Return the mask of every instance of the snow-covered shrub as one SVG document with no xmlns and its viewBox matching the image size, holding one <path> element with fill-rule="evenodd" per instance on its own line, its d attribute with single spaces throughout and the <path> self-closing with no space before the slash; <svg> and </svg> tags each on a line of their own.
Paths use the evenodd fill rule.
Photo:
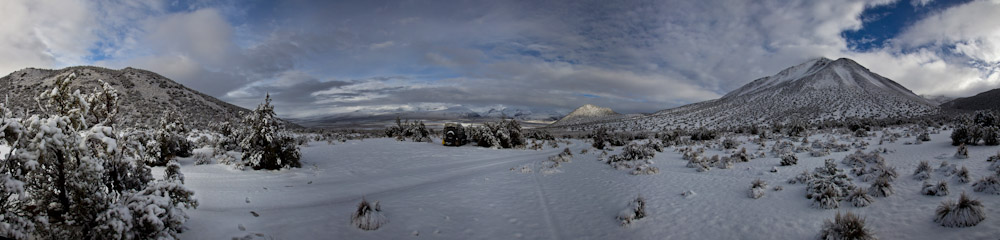
<svg viewBox="0 0 1000 240">
<path fill-rule="evenodd" d="M 731 138 L 728 138 L 722 141 L 722 145 L 724 149 L 735 149 L 740 146 L 740 142 L 735 139 Z"/>
<path fill-rule="evenodd" d="M 1000 162 L 1000 153 L 999 151 L 996 155 L 990 156 L 987 158 L 987 162 Z"/>
<path fill-rule="evenodd" d="M 972 185 L 973 191 L 977 192 L 981 192 L 989 194 L 1000 195 L 1000 177 L 995 175 L 991 175 L 993 176 L 988 176 L 984 177 Z"/>
<path fill-rule="evenodd" d="M 830 150 L 828 149 L 824 149 L 822 150 L 814 150 L 810 151 L 810 156 L 815 157 L 821 157 L 830 155 Z"/>
<path fill-rule="evenodd" d="M 788 180 L 787 182 L 790 184 L 794 184 L 803 183 L 803 184 L 808 183 L 812 180 L 812 175 L 807 171 L 809 170 L 803 170 L 803 172 Z"/>
<path fill-rule="evenodd" d="M 399 141 L 404 141 L 408 139 L 414 142 L 427 142 L 431 141 L 430 132 L 422 121 L 415 121 L 411 122 L 408 120 L 401 122 L 399 117 L 397 116 L 395 123 L 397 125 L 386 128 L 385 133 L 387 137 L 392 137 Z"/>
<path fill-rule="evenodd" d="M 964 126 L 956 126 L 953 131 L 951 135 L 952 143 L 953 146 L 958 146 L 972 141 L 968 127 Z"/>
<path fill-rule="evenodd" d="M 971 181 L 971 178 L 969 174 L 969 171 L 964 165 L 960 170 L 958 170 L 954 176 L 954 178 L 958 181 L 962 183 L 967 183 Z"/>
<path fill-rule="evenodd" d="M 193 154 L 193 158 L 195 159 L 195 165 L 201 165 L 210 164 L 212 161 L 212 157 L 211 153 L 202 152 L 198 152 Z"/>
<path fill-rule="evenodd" d="M 968 227 L 975 226 L 986 218 L 986 214 L 983 206 L 980 201 L 970 199 L 963 191 L 957 203 L 950 200 L 945 201 L 936 209 L 936 216 L 934 221 L 946 227 Z"/>
<path fill-rule="evenodd" d="M 748 193 L 749 197 L 754 199 L 758 199 L 763 196 L 766 191 L 767 186 L 766 182 L 759 179 L 756 179 L 756 180 L 752 182 L 750 189 Z"/>
<path fill-rule="evenodd" d="M 722 157 L 719 161 L 715 162 L 714 167 L 721 169 L 729 169 L 733 168 L 734 164 L 733 158 L 729 157 Z"/>
<path fill-rule="evenodd" d="M 352 214 L 351 221 L 354 226 L 367 231 L 376 230 L 383 225 L 388 223 L 388 219 L 382 213 L 380 206 L 379 201 L 369 202 L 363 198 L 361 202 L 358 205 L 356 210 Z"/>
<path fill-rule="evenodd" d="M 739 151 L 731 155 L 730 158 L 735 162 L 749 162 L 750 157 L 747 153 L 745 146 L 744 148 L 743 148 Z"/>
<path fill-rule="evenodd" d="M 549 132 L 544 130 L 534 130 L 532 131 L 527 131 L 526 136 L 524 137 L 537 140 L 554 141 L 557 139 Z"/>
<path fill-rule="evenodd" d="M 880 162 L 880 163 L 868 166 L 867 168 L 863 168 L 859 169 L 858 168 L 852 169 L 855 174 L 860 177 L 863 182 L 866 182 L 874 180 L 878 178 L 886 178 L 890 181 L 894 181 L 898 176 L 898 175 L 894 167 L 887 166 L 884 162 Z"/>
<path fill-rule="evenodd" d="M 605 162 L 611 165 L 617 169 L 626 169 L 631 170 L 631 174 L 636 175 L 643 175 L 660 173 L 659 172 L 658 168 L 648 165 L 652 163 L 651 159 L 655 156 L 655 149 L 647 145 L 640 145 L 633 142 L 623 148 L 622 153 L 608 157 Z"/>
<path fill-rule="evenodd" d="M 942 162 L 939 166 L 935 171 L 939 172 L 944 175 L 946 176 L 950 176 L 954 175 L 958 171 L 955 164 L 950 164 L 947 162 Z"/>
<path fill-rule="evenodd" d="M 865 190 L 860 188 L 855 188 L 857 189 L 852 190 L 848 196 L 846 200 L 850 202 L 854 207 L 866 207 L 870 205 L 874 200 L 871 196 L 869 196 Z"/>
<path fill-rule="evenodd" d="M 959 159 L 966 159 L 969 157 L 968 154 L 968 150 L 967 146 L 964 143 L 959 145 L 957 150 L 954 156 Z"/>
<path fill-rule="evenodd" d="M 919 142 L 926 142 L 931 141 L 931 139 L 929 133 L 925 132 L 924 132 L 920 134 L 919 134 L 916 139 Z"/>
<path fill-rule="evenodd" d="M 290 134 L 286 132 L 282 123 L 275 117 L 275 113 L 269 95 L 266 95 L 265 102 L 261 104 L 253 111 L 243 119 L 241 138 L 239 145 L 243 153 L 242 160 L 244 164 L 256 170 L 265 169 L 278 169 L 288 167 L 301 167 L 299 148 L 294 139 Z"/>
<path fill-rule="evenodd" d="M 521 132 L 522 130 L 520 124 L 515 120 L 511 119 L 509 120 L 501 120 L 497 122 L 487 122 L 480 126 L 470 127 L 466 129 L 469 136 L 478 146 L 498 149 L 503 148 L 525 148 L 526 142 Z"/>
<path fill-rule="evenodd" d="M 787 166 L 796 165 L 798 161 L 798 158 L 793 154 L 782 155 L 780 165 L 783 166 Z"/>
<path fill-rule="evenodd" d="M 560 152 L 558 155 L 548 157 L 549 161 L 558 162 L 570 162 L 573 156 L 574 155 L 570 152 L 569 148 L 565 148 L 564 151 Z"/>
<path fill-rule="evenodd" d="M 849 192 L 855 188 L 850 179 L 842 170 L 836 167 L 836 163 L 831 159 L 826 159 L 823 167 L 817 167 L 813 173 L 806 190 L 806 197 L 813 200 L 813 206 L 826 209 L 837 208 L 839 205 L 839 201 L 849 194 Z"/>
<path fill-rule="evenodd" d="M 880 177 L 869 187 L 868 191 L 869 195 L 876 197 L 886 197 L 892 195 L 894 192 L 890 179 L 886 177 Z"/>
<path fill-rule="evenodd" d="M 982 128 L 982 136 L 984 143 L 984 145 L 991 146 L 995 146 L 1000 145 L 1000 128 L 999 128 L 995 126 L 988 126 L 990 127 L 986 127 Z"/>
<path fill-rule="evenodd" d="M 159 121 L 159 126 L 155 130 L 153 136 L 154 140 L 147 149 L 148 153 L 152 155 L 151 162 L 146 163 L 152 166 L 165 166 L 171 160 L 177 157 L 187 157 L 191 156 L 192 150 L 192 143 L 185 137 L 188 131 L 183 122 L 180 118 L 177 113 L 171 110 L 164 111 Z"/>
<path fill-rule="evenodd" d="M 691 132 L 691 137 L 689 138 L 693 141 L 714 140 L 718 134 L 714 131 L 703 128 L 700 128 Z"/>
<path fill-rule="evenodd" d="M 928 161 L 921 161 L 916 169 L 913 174 L 913 178 L 917 180 L 925 180 L 931 177 L 932 168 L 929 164 Z"/>
<path fill-rule="evenodd" d="M 197 208 L 197 202 L 192 198 L 193 192 L 182 186 L 179 168 L 169 168 L 164 179 L 154 180 L 145 161 L 132 157 L 145 149 L 135 149 L 128 137 L 133 135 L 113 127 L 117 101 L 116 93 L 105 83 L 104 88 L 87 95 L 69 89 L 70 82 L 76 77 L 74 72 L 69 77 L 57 79 L 52 91 L 44 91 L 37 99 L 42 106 L 41 115 L 33 115 L 15 120 L 0 105 L 0 140 L 18 150 L 5 154 L 7 158 L 0 163 L 0 236 L 22 239 L 175 239 L 187 218 L 182 208 Z"/>
<path fill-rule="evenodd" d="M 620 220 L 622 225 L 626 226 L 632 223 L 637 220 L 645 217 L 646 213 L 645 208 L 646 202 L 644 198 L 639 195 L 637 198 L 630 202 L 627 207 L 618 214 L 617 219 Z"/>
<path fill-rule="evenodd" d="M 850 212 L 842 216 L 839 212 L 835 215 L 834 221 L 825 220 L 821 231 L 817 239 L 830 240 L 876 240 L 877 238 L 870 228 L 865 225 L 865 219 L 858 216 Z"/>
<path fill-rule="evenodd" d="M 928 181 L 924 181 L 921 193 L 925 195 L 934 196 L 945 196 L 949 194 L 947 183 L 946 181 L 941 181 L 937 184 L 934 184 Z"/>
</svg>

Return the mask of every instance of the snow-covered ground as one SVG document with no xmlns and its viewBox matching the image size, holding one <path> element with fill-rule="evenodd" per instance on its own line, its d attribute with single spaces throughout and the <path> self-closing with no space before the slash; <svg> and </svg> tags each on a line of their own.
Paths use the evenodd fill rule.
<svg viewBox="0 0 1000 240">
<path fill-rule="evenodd" d="M 839 209 L 827 210 L 812 208 L 805 196 L 805 184 L 786 184 L 794 175 L 823 165 L 823 159 L 832 158 L 838 162 L 851 152 L 836 152 L 826 157 L 813 157 L 800 152 L 798 166 L 778 167 L 779 173 L 769 172 L 781 159 L 770 156 L 736 164 L 734 168 L 698 172 L 670 148 L 656 155 L 653 166 L 660 168 L 660 174 L 635 176 L 597 161 L 599 150 L 581 154 L 580 150 L 591 147 L 586 142 L 574 140 L 568 146 L 575 155 L 571 162 L 560 164 L 558 173 L 544 174 L 538 169 L 547 158 L 557 154 L 568 145 L 540 150 L 496 150 L 467 146 L 455 148 L 429 143 L 400 142 L 390 139 L 372 139 L 328 145 L 324 142 L 313 142 L 302 148 L 304 168 L 276 171 L 240 171 L 224 165 L 194 165 L 192 159 L 182 159 L 186 185 L 195 191 L 201 206 L 189 211 L 188 230 L 179 237 L 187 239 L 227 239 L 257 234 L 264 238 L 285 239 L 393 239 L 416 238 L 449 239 L 811 239 L 819 233 L 824 220 L 833 218 L 836 213 L 850 211 L 866 217 L 868 226 L 882 239 L 995 239 L 1000 233 L 1000 196 L 973 192 L 970 183 L 962 183 L 934 172 L 931 181 L 948 180 L 951 194 L 941 197 L 920 195 L 922 181 L 912 179 L 912 173 L 921 160 L 928 160 L 935 169 L 943 161 L 968 167 L 974 182 L 988 174 L 986 158 L 998 152 L 1000 147 L 971 146 L 969 159 L 957 159 L 947 131 L 931 135 L 933 141 L 918 145 L 904 145 L 910 138 L 878 146 L 878 139 L 871 137 L 869 150 L 884 147 L 894 152 L 883 154 L 887 163 L 898 171 L 899 177 L 893 184 L 896 193 L 886 198 L 877 198 L 870 207 L 856 208 L 843 201 Z M 942 201 L 956 198 L 963 191 L 982 201 L 988 218 L 977 226 L 966 228 L 947 228 L 933 222 L 935 210 Z M 379 201 L 389 223 L 374 231 L 363 231 L 351 225 L 350 216 L 362 198 Z M 640 194 L 646 199 L 647 217 L 623 228 L 615 216 Z M 747 197 L 751 182 L 758 178 L 768 182 L 768 190 L 759 200 Z M 758 148 L 751 143 L 743 143 L 751 154 Z M 522 165 L 534 168 L 530 174 L 520 171 Z M 680 194 L 691 190 L 697 194 L 686 198 Z M 870 184 L 855 179 L 854 183 L 865 188 Z M 783 191 L 773 191 L 774 186 L 783 186 Z M 708 150 L 708 156 L 723 152 Z"/>
</svg>

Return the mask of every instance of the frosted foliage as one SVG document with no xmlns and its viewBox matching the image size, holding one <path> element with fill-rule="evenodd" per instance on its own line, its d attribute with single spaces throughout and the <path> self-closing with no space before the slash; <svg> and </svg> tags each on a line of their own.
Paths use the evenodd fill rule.
<svg viewBox="0 0 1000 240">
<path fill-rule="evenodd" d="M 640 196 L 635 199 L 629 203 L 629 205 L 618 214 L 617 219 L 622 222 L 620 223 L 624 226 L 630 225 L 636 220 L 644 218 L 647 214 L 645 210 L 646 202 L 643 197 Z"/>
<path fill-rule="evenodd" d="M 358 204 L 357 208 L 350 218 L 353 225 L 363 230 L 376 230 L 383 225 L 388 224 L 388 219 L 382 213 L 381 207 L 378 201 L 370 202 L 364 199 Z"/>
<path fill-rule="evenodd" d="M 836 167 L 836 163 L 831 159 L 826 159 L 823 167 L 816 168 L 812 175 L 807 188 L 806 197 L 813 200 L 812 206 L 819 208 L 830 209 L 839 207 L 839 201 L 846 197 L 856 187 L 852 184 L 850 179 L 847 175 L 843 173 L 843 170 Z"/>
<path fill-rule="evenodd" d="M 872 230 L 865 226 L 865 220 L 862 218 L 849 212 L 843 216 L 838 212 L 833 221 L 827 220 L 824 221 L 823 227 L 817 239 L 826 240 L 876 240 L 877 238 L 872 231 Z"/>
<path fill-rule="evenodd" d="M 934 196 L 944 196 L 948 195 L 949 191 L 946 181 L 941 181 L 936 184 L 929 182 L 924 182 L 921 192 L 925 195 Z"/>
<path fill-rule="evenodd" d="M 301 167 L 300 158 L 300 151 L 293 138 L 284 129 L 283 125 L 277 120 L 273 108 L 270 104 L 270 98 L 268 94 L 265 99 L 265 102 L 261 104 L 249 115 L 244 118 L 243 123 L 242 139 L 239 141 L 239 145 L 243 152 L 242 160 L 245 165 L 251 167 L 256 170 L 263 169 L 278 169 L 286 167 Z"/>
<path fill-rule="evenodd" d="M 182 209 L 196 207 L 192 192 L 175 179 L 154 181 L 147 166 L 134 157 L 141 151 L 130 137 L 134 135 L 104 124 L 114 124 L 117 95 L 109 87 L 98 89 L 91 96 L 68 90 L 72 75 L 57 82 L 51 91 L 45 91 L 38 99 L 45 104 L 42 115 L 33 115 L 18 119 L 12 119 L 5 109 L 0 105 L 0 140 L 18 150 L 3 154 L 7 157 L 0 165 L 0 235 L 21 239 L 172 239 L 182 230 L 186 218 Z M 175 168 L 173 176 L 180 176 L 179 168 Z"/>
<path fill-rule="evenodd" d="M 1000 195 L 1000 177 L 994 175 L 992 176 L 988 176 L 984 177 L 972 185 L 974 192 L 980 192 L 997 195 Z"/>
<path fill-rule="evenodd" d="M 759 179 L 755 179 L 757 180 L 753 181 L 749 192 L 748 191 L 748 195 L 750 198 L 757 199 L 763 196 L 766 191 L 767 187 L 767 183 Z"/>
<path fill-rule="evenodd" d="M 969 199 L 965 193 L 962 193 L 958 201 L 958 202 L 949 200 L 942 203 L 937 209 L 934 221 L 946 227 L 969 227 L 974 226 L 983 221 L 986 217 L 984 208 L 981 201 Z"/>
<path fill-rule="evenodd" d="M 931 177 L 932 168 L 927 161 L 921 161 L 916 169 L 913 174 L 913 178 L 917 180 L 925 180 Z"/>
</svg>

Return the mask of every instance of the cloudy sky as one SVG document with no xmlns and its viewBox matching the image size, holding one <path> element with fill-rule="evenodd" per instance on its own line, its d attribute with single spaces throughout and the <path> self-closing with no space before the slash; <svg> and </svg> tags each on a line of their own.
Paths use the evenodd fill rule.
<svg viewBox="0 0 1000 240">
<path fill-rule="evenodd" d="M 1000 0 L 960 1 L 930 0 L 785 0 L 771 1 L 715 0 L 596 1 L 582 0 L 550 1 L 322 1 L 0 0 L 4 17 L 0 24 L 0 72 L 4 74 L 28 67 L 55 68 L 77 65 L 97 65 L 116 69 L 130 66 L 154 71 L 195 89 L 248 108 L 260 102 L 265 92 L 272 93 L 280 116 L 303 117 L 355 111 L 384 111 L 464 107 L 479 109 L 498 106 L 567 111 L 586 103 L 607 106 L 624 113 L 649 112 L 718 97 L 751 81 L 815 57 L 851 58 L 877 73 L 897 81 L 920 95 L 968 96 L 1000 85 Z"/>
</svg>

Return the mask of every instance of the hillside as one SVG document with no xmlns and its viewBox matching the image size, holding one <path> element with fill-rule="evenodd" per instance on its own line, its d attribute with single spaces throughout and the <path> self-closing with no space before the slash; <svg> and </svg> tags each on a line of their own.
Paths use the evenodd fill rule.
<svg viewBox="0 0 1000 240">
<path fill-rule="evenodd" d="M 1000 89 L 993 89 L 970 97 L 958 98 L 941 104 L 942 108 L 961 110 L 1000 110 Z"/>
<path fill-rule="evenodd" d="M 0 91 L 5 93 L 9 108 L 18 112 L 28 111 L 30 113 L 38 112 L 38 106 L 34 99 L 41 91 L 49 90 L 56 79 L 65 77 L 75 72 L 77 77 L 70 87 L 88 93 L 100 86 L 99 80 L 105 81 L 118 91 L 121 99 L 119 112 L 121 119 L 120 124 L 132 127 L 153 126 L 165 110 L 174 109 L 189 127 L 205 129 L 224 121 L 238 121 L 238 117 L 249 110 L 222 101 L 179 84 L 154 72 L 131 68 L 117 70 L 88 66 L 80 66 L 54 70 L 28 68 L 14 72 L 0 79 Z"/>
</svg>

